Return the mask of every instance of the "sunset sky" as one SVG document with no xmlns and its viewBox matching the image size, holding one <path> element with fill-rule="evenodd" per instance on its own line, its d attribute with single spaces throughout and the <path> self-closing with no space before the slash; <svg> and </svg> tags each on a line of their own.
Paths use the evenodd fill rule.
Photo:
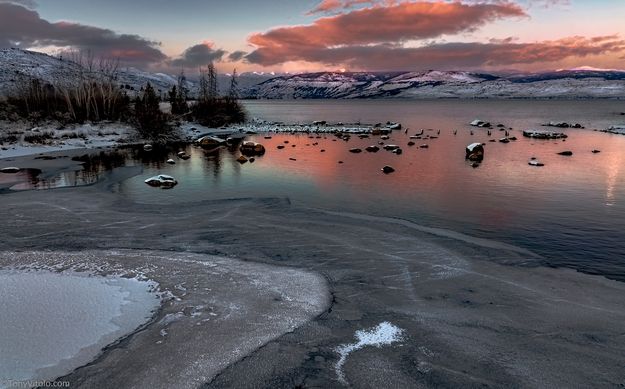
<svg viewBox="0 0 625 389">
<path fill-rule="evenodd" d="M 292 72 L 346 69 L 350 71 L 369 70 L 524 70 L 535 71 L 586 66 L 625 70 L 625 0 L 466 0 L 462 1 L 340 0 L 236 0 L 226 1 L 200 0 L 0 0 L 0 47 L 18 47 L 54 53 L 70 49 L 88 49 L 99 56 L 120 58 L 125 64 L 149 70 L 175 72 L 181 68 L 194 69 L 213 60 L 220 71 L 229 71 L 235 67 L 240 71 L 288 71 Z"/>
</svg>

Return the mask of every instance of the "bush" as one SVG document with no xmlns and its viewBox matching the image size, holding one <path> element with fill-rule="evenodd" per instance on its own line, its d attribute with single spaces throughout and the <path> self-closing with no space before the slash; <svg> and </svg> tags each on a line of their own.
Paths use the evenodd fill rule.
<svg viewBox="0 0 625 389">
<path fill-rule="evenodd" d="M 87 121 L 95 121 L 109 120 L 113 121 L 126 120 L 129 115 L 129 99 L 127 95 L 119 90 L 113 83 L 105 80 L 95 80 L 91 81 L 84 79 L 73 85 L 64 85 L 55 86 L 34 78 L 23 80 L 15 93 L 8 98 L 7 107 L 12 111 L 36 124 L 41 120 L 50 119 L 57 120 L 62 123 L 83 123 Z"/>
</svg>

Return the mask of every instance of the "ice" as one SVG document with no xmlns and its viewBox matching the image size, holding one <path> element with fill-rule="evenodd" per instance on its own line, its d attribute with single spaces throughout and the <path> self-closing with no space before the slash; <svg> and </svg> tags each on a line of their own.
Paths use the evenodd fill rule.
<svg viewBox="0 0 625 389">
<path fill-rule="evenodd" d="M 160 303 L 155 292 L 157 284 L 153 282 L 119 277 L 99 277 L 78 273 L 58 273 L 43 271 L 26 271 L 0 270 L 0 362 L 0 388 L 5 382 L 31 380 L 51 380 L 68 373 L 94 359 L 104 347 L 134 330 L 150 319 Z"/>
<path fill-rule="evenodd" d="M 355 335 L 357 342 L 339 346 L 336 349 L 340 356 L 339 361 L 336 363 L 335 368 L 339 381 L 344 384 L 347 385 L 346 379 L 342 369 L 349 354 L 367 346 L 380 347 L 387 345 L 390 345 L 395 342 L 400 341 L 403 330 L 389 322 L 383 322 L 369 330 L 360 330 L 356 331 Z"/>
</svg>

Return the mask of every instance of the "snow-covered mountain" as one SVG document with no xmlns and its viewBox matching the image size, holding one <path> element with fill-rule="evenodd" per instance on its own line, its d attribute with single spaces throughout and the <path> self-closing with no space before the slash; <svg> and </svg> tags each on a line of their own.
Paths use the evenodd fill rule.
<svg viewBox="0 0 625 389">
<path fill-rule="evenodd" d="M 275 99 L 322 98 L 516 98 L 625 98 L 625 71 L 574 70 L 531 74 L 497 75 L 473 72 L 451 71 L 401 72 L 393 73 L 313 73 L 290 76 L 280 76 L 256 85 L 246 91 L 246 97 Z"/>
<path fill-rule="evenodd" d="M 237 78 L 242 97 L 266 99 L 301 99 L 328 98 L 354 99 L 359 98 L 529 98 L 625 98 L 625 71 L 584 68 L 539 73 L 515 74 L 491 74 L 476 72 L 451 71 L 397 72 L 327 72 L 290 75 L 275 75 L 271 73 L 243 73 Z M 76 75 L 86 70 L 73 62 L 40 53 L 18 49 L 0 49 L 0 95 L 9 93 L 25 76 L 38 78 L 51 83 L 66 83 L 76 79 Z M 160 73 L 152 73 L 133 68 L 120 68 L 116 76 L 116 82 L 131 93 L 138 91 L 149 82 L 164 95 L 177 81 L 177 76 Z M 219 73 L 218 83 L 221 93 L 227 93 L 230 83 L 230 75 Z M 188 76 L 187 87 L 193 95 L 197 90 L 197 79 Z"/>
</svg>

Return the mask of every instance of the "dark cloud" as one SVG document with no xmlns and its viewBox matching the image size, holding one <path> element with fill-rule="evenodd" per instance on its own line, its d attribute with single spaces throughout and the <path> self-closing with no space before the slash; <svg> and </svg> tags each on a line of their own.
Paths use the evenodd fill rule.
<svg viewBox="0 0 625 389">
<path fill-rule="evenodd" d="M 185 50 L 180 57 L 170 61 L 171 65 L 179 67 L 195 67 L 204 66 L 211 62 L 216 62 L 221 61 L 223 57 L 227 52 L 221 49 L 215 49 L 213 44 L 210 42 L 205 42 L 190 47 Z"/>
<path fill-rule="evenodd" d="M 610 53 L 625 53 L 625 41 L 616 36 L 588 37 L 571 37 L 559 40 L 530 43 L 518 43 L 511 40 L 494 41 L 487 43 L 470 42 L 466 43 L 451 43 L 433 44 L 416 48 L 408 48 L 392 45 L 347 46 L 334 48 L 316 48 L 304 47 L 300 50 L 291 54 L 288 60 L 316 62 L 336 66 L 347 66 L 353 69 L 386 70 L 459 69 L 479 68 L 487 66 L 504 66 L 551 62 L 573 57 L 579 58 Z M 257 56 L 262 53 L 256 51 L 247 56 L 248 61 L 268 65 L 277 64 L 281 61 Z"/>
<path fill-rule="evenodd" d="M 247 54 L 245 51 L 234 51 L 228 55 L 228 59 L 233 62 L 239 61 L 240 60 L 244 58 Z"/>
<path fill-rule="evenodd" d="M 166 56 L 160 51 L 158 42 L 151 41 L 137 35 L 123 34 L 118 34 L 111 30 L 69 22 L 59 22 L 53 23 L 41 18 L 37 12 L 20 5 L 3 2 L 0 6 L 0 47 L 10 47 L 33 48 L 47 46 L 55 46 L 77 50 L 88 50 L 96 56 L 106 58 L 119 58 L 122 62 L 139 66 L 152 64 L 165 60 Z"/>
</svg>

